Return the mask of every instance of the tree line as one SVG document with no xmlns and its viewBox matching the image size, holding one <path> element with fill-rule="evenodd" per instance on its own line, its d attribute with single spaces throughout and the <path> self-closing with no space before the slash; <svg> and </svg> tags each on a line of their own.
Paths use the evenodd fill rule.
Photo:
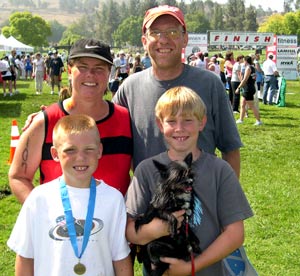
<svg viewBox="0 0 300 276">
<path fill-rule="evenodd" d="M 2 32 L 7 38 L 10 34 L 24 43 L 37 47 L 43 47 L 56 44 L 59 45 L 71 45 L 75 40 L 85 37 L 91 37 L 103 40 L 110 44 L 113 47 L 130 47 L 132 46 L 141 47 L 141 27 L 145 11 L 155 6 L 165 4 L 178 6 L 184 12 L 187 26 L 188 33 L 205 33 L 209 30 L 263 32 L 272 32 L 276 34 L 293 34 L 300 35 L 300 12 L 275 13 L 269 9 L 268 11 L 264 11 L 260 5 L 257 9 L 253 6 L 245 7 L 245 0 L 230 0 L 225 4 L 220 4 L 207 0 L 206 1 L 196 0 L 192 1 L 188 4 L 182 0 L 178 1 L 174 0 L 138 0 L 118 1 L 110 0 L 106 1 L 88 0 L 79 0 L 73 1 L 63 0 L 64 8 L 68 8 L 68 2 L 73 3 L 73 8 L 77 9 L 79 5 L 83 12 L 82 16 L 76 20 L 76 22 L 68 26 L 64 26 L 55 20 L 47 22 L 39 16 L 28 12 L 16 12 L 11 15 L 8 24 L 2 28 Z M 284 3 L 284 8 L 287 12 L 291 6 L 295 7 L 300 4 L 300 0 L 286 0 Z M 45 1 L 39 1 L 39 3 L 45 3 Z"/>
</svg>

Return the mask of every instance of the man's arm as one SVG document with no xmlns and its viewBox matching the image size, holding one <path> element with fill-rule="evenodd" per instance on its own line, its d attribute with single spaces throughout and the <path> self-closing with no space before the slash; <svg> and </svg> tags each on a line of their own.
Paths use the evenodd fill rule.
<svg viewBox="0 0 300 276">
<path fill-rule="evenodd" d="M 26 258 L 23 257 L 19 255 L 16 256 L 15 267 L 15 276 L 33 276 L 34 274 L 34 259 Z"/>
<path fill-rule="evenodd" d="M 133 276 L 133 267 L 130 255 L 129 254 L 126 258 L 118 261 L 113 261 L 113 263 L 115 274 L 117 276 Z"/>
<path fill-rule="evenodd" d="M 240 151 L 239 149 L 235 149 L 237 150 L 230 151 L 226 153 L 222 152 L 222 159 L 223 159 L 229 163 L 235 172 L 238 178 L 240 177 Z"/>
<path fill-rule="evenodd" d="M 32 123 L 28 129 L 21 135 L 18 145 L 15 152 L 14 158 L 9 171 L 9 182 L 11 190 L 22 204 L 25 200 L 34 187 L 32 181 L 41 161 L 42 146 L 44 139 L 44 118 L 42 112 L 39 115 L 35 117 Z"/>
</svg>

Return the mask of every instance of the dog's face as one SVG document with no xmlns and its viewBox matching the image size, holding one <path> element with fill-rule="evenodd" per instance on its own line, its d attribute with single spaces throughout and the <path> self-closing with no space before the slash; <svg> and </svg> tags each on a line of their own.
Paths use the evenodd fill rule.
<svg viewBox="0 0 300 276">
<path fill-rule="evenodd" d="M 160 163 L 154 160 L 153 162 L 158 169 L 161 177 L 160 185 L 158 190 L 159 198 L 157 197 L 153 202 L 156 206 L 161 208 L 163 205 L 165 209 L 174 210 L 184 209 L 186 210 L 190 209 L 190 203 L 192 195 L 192 190 L 193 180 L 194 176 L 191 169 L 192 157 L 191 152 L 185 159 L 184 161 L 173 161 L 167 166 Z"/>
</svg>

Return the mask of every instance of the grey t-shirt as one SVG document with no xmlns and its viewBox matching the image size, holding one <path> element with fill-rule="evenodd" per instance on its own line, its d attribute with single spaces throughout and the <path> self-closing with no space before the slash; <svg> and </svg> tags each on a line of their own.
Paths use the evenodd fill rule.
<svg viewBox="0 0 300 276">
<path fill-rule="evenodd" d="M 186 64 L 181 75 L 175 79 L 167 81 L 159 81 L 153 76 L 152 67 L 139 73 L 133 74 L 126 79 L 120 87 L 113 100 L 113 102 L 128 108 L 130 113 L 133 135 L 134 147 L 133 162 L 134 168 L 143 160 L 166 150 L 166 146 L 163 138 L 156 124 L 154 109 L 157 101 L 162 94 L 167 90 L 173 87 L 180 86 L 185 86 L 190 88 L 197 92 L 207 106 L 207 123 L 199 138 L 198 146 L 205 151 L 211 153 L 215 153 L 216 148 L 225 153 L 240 148 L 242 145 L 240 138 L 232 112 L 231 106 L 223 84 L 218 76 L 211 72 L 187 65 Z"/>
<path fill-rule="evenodd" d="M 196 196 L 200 203 L 200 208 L 197 209 L 198 213 L 198 222 L 192 229 L 199 239 L 202 251 L 208 247 L 220 234 L 223 227 L 235 222 L 246 219 L 254 215 L 253 214 L 248 202 L 234 171 L 227 162 L 208 153 L 202 152 L 201 156 L 192 164 L 192 168 L 195 174 L 195 178 L 193 186 Z M 160 154 L 141 162 L 137 167 L 126 197 L 126 201 L 127 213 L 133 217 L 144 213 L 147 209 L 154 193 L 160 178 L 158 170 L 153 163 L 153 158 L 161 163 L 166 164 L 171 162 L 166 152 Z M 198 276 L 219 276 L 224 275 L 222 262 L 221 261 L 195 274 Z"/>
</svg>

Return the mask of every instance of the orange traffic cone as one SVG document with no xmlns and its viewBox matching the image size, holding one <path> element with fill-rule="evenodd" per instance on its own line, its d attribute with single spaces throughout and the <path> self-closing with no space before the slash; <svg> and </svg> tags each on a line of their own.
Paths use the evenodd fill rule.
<svg viewBox="0 0 300 276">
<path fill-rule="evenodd" d="M 12 120 L 11 136 L 10 151 L 10 158 L 8 162 L 9 166 L 12 163 L 15 152 L 17 145 L 20 136 L 19 131 L 16 120 Z"/>
</svg>

